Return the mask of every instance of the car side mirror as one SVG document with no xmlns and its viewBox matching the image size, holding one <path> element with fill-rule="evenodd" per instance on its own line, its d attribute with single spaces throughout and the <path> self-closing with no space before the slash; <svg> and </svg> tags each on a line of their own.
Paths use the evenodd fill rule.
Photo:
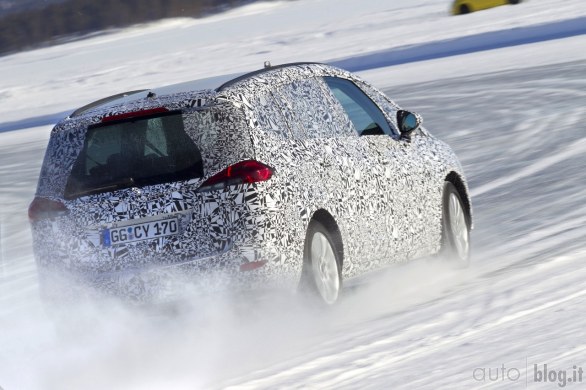
<svg viewBox="0 0 586 390">
<path fill-rule="evenodd" d="M 401 135 L 401 139 L 404 139 L 409 142 L 411 141 L 411 135 L 414 131 L 418 129 L 422 123 L 422 119 L 419 114 L 404 110 L 398 110 L 397 113 L 397 122 Z"/>
</svg>

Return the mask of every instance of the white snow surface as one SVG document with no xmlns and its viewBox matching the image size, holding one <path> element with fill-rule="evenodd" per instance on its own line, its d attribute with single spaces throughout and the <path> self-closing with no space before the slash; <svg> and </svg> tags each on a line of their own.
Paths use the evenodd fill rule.
<svg viewBox="0 0 586 390">
<path fill-rule="evenodd" d="M 533 0 L 458 17 L 448 16 L 449 1 L 431 0 L 392 1 L 303 0 L 254 4 L 200 20 L 179 19 L 138 26 L 0 58 L 0 318 L 0 389 L 268 389 L 281 388 L 354 389 L 585 388 L 586 344 L 583 325 L 586 318 L 586 127 L 586 35 L 573 32 L 562 38 L 554 33 L 579 30 L 586 11 L 583 0 Z M 342 60 L 365 69 L 359 74 L 385 91 L 402 106 L 422 113 L 428 129 L 454 147 L 469 178 L 475 213 L 472 267 L 457 271 L 434 259 L 395 266 L 351 284 L 341 304 L 326 312 L 307 306 L 295 296 L 279 293 L 194 299 L 172 315 L 153 316 L 106 301 L 98 308 L 70 306 L 66 315 L 79 324 L 70 332 L 57 332 L 40 304 L 26 210 L 33 197 L 41 161 L 52 124 L 78 106 L 121 91 L 153 87 L 217 75 L 258 69 L 263 63 Z M 406 64 L 366 70 L 399 58 Z M 510 39 L 516 35 L 540 42 L 517 44 Z M 422 58 L 414 59 L 408 53 L 421 53 Z M 544 381 L 544 363 L 549 369 Z"/>
</svg>

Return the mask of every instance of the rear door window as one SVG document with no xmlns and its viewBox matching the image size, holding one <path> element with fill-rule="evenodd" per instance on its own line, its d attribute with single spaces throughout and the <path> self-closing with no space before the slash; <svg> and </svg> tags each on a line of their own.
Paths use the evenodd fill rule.
<svg viewBox="0 0 586 390">
<path fill-rule="evenodd" d="M 203 168 L 201 154 L 198 148 L 185 132 L 181 112 L 172 112 L 164 114 L 90 126 L 87 131 L 83 148 L 74 165 L 65 190 L 65 196 L 69 198 L 126 188 L 203 177 Z"/>
</svg>

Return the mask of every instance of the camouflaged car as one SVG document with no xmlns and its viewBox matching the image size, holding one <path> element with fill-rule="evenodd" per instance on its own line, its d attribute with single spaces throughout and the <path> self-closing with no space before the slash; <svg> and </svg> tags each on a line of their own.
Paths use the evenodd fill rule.
<svg viewBox="0 0 586 390">
<path fill-rule="evenodd" d="M 53 297 L 62 285 L 56 275 L 80 282 L 102 292 L 140 301 L 170 298 L 187 285 L 207 290 L 276 287 L 308 290 L 328 305 L 337 301 L 344 280 L 387 265 L 444 251 L 461 264 L 468 262 L 471 206 L 463 171 L 452 150 L 422 127 L 419 115 L 404 110 L 378 90 L 347 71 L 323 64 L 301 63 L 266 67 L 248 74 L 212 78 L 157 89 L 134 91 L 106 98 L 80 108 L 57 124 L 51 134 L 34 199 L 28 210 L 43 295 Z"/>
</svg>

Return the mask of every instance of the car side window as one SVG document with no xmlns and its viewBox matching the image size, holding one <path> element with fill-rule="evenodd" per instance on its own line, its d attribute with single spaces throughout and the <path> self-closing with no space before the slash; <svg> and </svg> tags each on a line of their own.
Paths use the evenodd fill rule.
<svg viewBox="0 0 586 390">
<path fill-rule="evenodd" d="M 400 134 L 396 120 L 396 116 L 397 112 L 400 108 L 396 103 L 383 93 L 371 85 L 364 82 L 357 82 L 356 84 L 361 90 L 365 92 L 368 96 L 382 111 L 391 127 L 392 130 L 397 137 Z"/>
<path fill-rule="evenodd" d="M 384 115 L 372 100 L 358 87 L 352 82 L 348 80 L 335 77 L 324 77 L 324 80 L 335 96 L 343 107 L 359 135 L 363 136 L 368 135 L 381 135 L 385 134 L 391 136 L 394 134 L 389 125 Z"/>
</svg>

